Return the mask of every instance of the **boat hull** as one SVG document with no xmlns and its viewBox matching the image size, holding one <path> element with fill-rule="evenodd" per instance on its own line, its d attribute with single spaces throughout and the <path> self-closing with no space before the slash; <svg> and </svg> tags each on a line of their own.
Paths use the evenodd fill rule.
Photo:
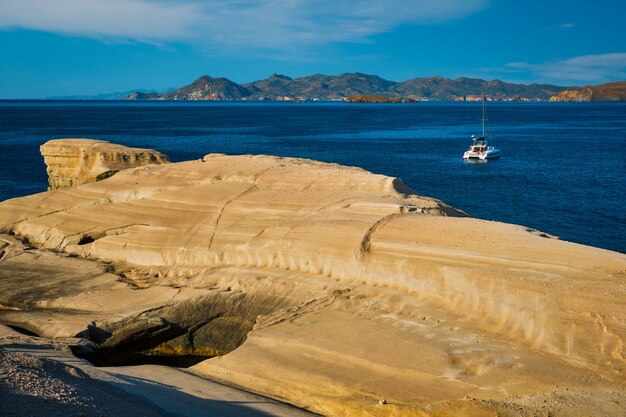
<svg viewBox="0 0 626 417">
<path fill-rule="evenodd" d="M 477 159 L 481 160 L 490 159 L 495 159 L 500 157 L 502 153 L 498 150 L 494 149 L 495 150 L 490 150 L 486 152 L 478 152 L 466 151 L 463 156 L 463 159 Z"/>
</svg>

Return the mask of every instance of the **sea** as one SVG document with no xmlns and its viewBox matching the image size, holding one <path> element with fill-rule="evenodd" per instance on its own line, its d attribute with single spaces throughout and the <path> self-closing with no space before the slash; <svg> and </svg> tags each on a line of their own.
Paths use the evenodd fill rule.
<svg viewBox="0 0 626 417">
<path fill-rule="evenodd" d="M 197 159 L 208 153 L 243 154 L 264 154 L 306 158 L 360 167 L 372 172 L 400 178 L 419 194 L 434 197 L 479 218 L 523 225 L 570 241 L 626 253 L 626 103 L 487 103 L 488 129 L 492 144 L 503 151 L 500 159 L 474 163 L 464 161 L 460 158 L 470 144 L 472 134 L 481 134 L 481 103 L 426 102 L 399 104 L 355 104 L 324 102 L 294 104 L 275 102 L 149 102 L 97 101 L 0 101 L 0 201 L 47 190 L 47 175 L 38 147 L 49 139 L 73 137 L 101 139 L 130 146 L 152 148 L 167 154 L 174 161 Z"/>
</svg>

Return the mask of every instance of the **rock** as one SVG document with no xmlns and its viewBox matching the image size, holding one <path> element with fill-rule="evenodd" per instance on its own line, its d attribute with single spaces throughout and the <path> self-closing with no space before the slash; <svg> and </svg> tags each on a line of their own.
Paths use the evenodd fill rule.
<svg viewBox="0 0 626 417">
<path fill-rule="evenodd" d="M 22 311 L 0 311 L 1 319 L 63 337 L 58 323 L 72 322 L 73 336 L 95 319 L 98 329 L 87 331 L 113 354 L 151 352 L 193 354 L 228 353 L 194 365 L 193 372 L 296 404 L 326 415 L 422 415 L 428 407 L 439 407 L 431 415 L 495 415 L 494 410 L 516 405 L 516 395 L 528 410 L 506 412 L 510 416 L 541 415 L 529 393 L 540 393 L 551 401 L 548 411 L 555 415 L 562 402 L 552 391 L 555 384 L 585 394 L 580 415 L 621 416 L 611 399 L 623 401 L 626 312 L 624 305 L 626 255 L 545 237 L 526 227 L 474 219 L 440 201 L 417 195 L 399 180 L 357 168 L 300 159 L 265 156 L 232 156 L 211 154 L 198 161 L 149 166 L 123 171 L 105 181 L 0 202 L 0 231 L 14 233 L 4 251 L 15 254 L 0 259 L 0 304 L 18 306 Z M 17 255 L 18 238 L 30 241 Z M 106 260 L 106 267 L 95 268 L 96 260 Z"/>
<path fill-rule="evenodd" d="M 595 86 L 587 86 L 575 89 L 569 89 L 560 92 L 550 98 L 550 102 L 622 102 L 626 101 L 626 82 L 623 81 L 619 82 L 607 83 Z"/>
<path fill-rule="evenodd" d="M 77 356 L 83 356 L 87 355 L 92 354 L 97 350 L 98 346 L 97 344 L 85 339 L 79 338 L 75 338 L 75 342 L 71 343 L 67 343 L 67 350 L 73 354 Z"/>
<path fill-rule="evenodd" d="M 415 99 L 410 99 L 392 98 L 384 96 L 378 95 L 355 95 L 345 99 L 345 102 L 352 103 L 396 103 L 411 102 L 415 102 Z"/>
<path fill-rule="evenodd" d="M 135 352 L 143 352 L 183 333 L 184 329 L 160 317 L 130 317 L 112 325 L 105 325 L 105 328 L 110 329 L 110 337 L 95 348 L 72 351 L 75 355 L 89 360 L 98 365 L 114 365 L 126 363 L 133 360 L 137 356 Z"/>
<path fill-rule="evenodd" d="M 229 291 L 225 291 L 188 300 L 148 314 L 161 316 L 185 330 L 184 334 L 156 348 L 160 351 L 190 355 L 216 356 L 230 352 L 241 345 L 255 324 L 257 317 L 275 312 L 290 305 L 291 300 L 278 294 L 264 294 L 260 292 L 256 294 L 241 293 Z"/>
<path fill-rule="evenodd" d="M 89 139 L 58 139 L 49 141 L 40 147 L 41 153 L 47 166 L 47 171 L 49 178 L 49 189 L 71 187 L 101 180 L 107 178 L 124 169 L 137 167 L 150 164 L 161 164 L 169 162 L 167 156 L 159 152 L 153 150 L 127 147 L 122 145 L 112 144 L 105 141 Z"/>
<path fill-rule="evenodd" d="M 558 93 L 550 98 L 550 102 L 590 102 L 592 95 L 592 91 L 591 87 L 585 87 L 577 89 L 571 90 L 566 90 Z"/>
<path fill-rule="evenodd" d="M 240 346 L 245 340 L 259 316 L 272 313 L 289 305 L 289 301 L 278 296 L 260 295 L 251 296 L 247 294 L 227 291 L 219 291 L 207 296 L 198 297 L 176 303 L 128 317 L 118 322 L 104 323 L 98 326 L 90 325 L 87 331 L 80 334 L 101 346 L 94 348 L 85 341 L 85 348 L 80 350 L 72 348 L 72 352 L 100 365 L 112 365 L 130 362 L 144 355 L 179 355 L 205 357 L 223 355 Z"/>
<path fill-rule="evenodd" d="M 137 319 L 131 318 L 124 321 L 111 336 L 102 344 L 102 348 L 112 350 L 124 351 L 125 350 L 145 350 L 163 341 L 182 333 L 183 329 L 176 325 L 171 323 L 160 317 L 142 317 Z"/>
</svg>

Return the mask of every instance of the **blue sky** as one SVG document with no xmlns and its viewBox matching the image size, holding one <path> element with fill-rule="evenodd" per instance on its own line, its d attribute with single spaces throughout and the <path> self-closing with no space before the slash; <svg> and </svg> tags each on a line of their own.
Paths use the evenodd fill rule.
<svg viewBox="0 0 626 417">
<path fill-rule="evenodd" d="M 238 82 L 249 82 L 277 72 L 294 77 L 316 73 L 334 74 L 359 71 L 398 81 L 416 77 L 437 75 L 454 78 L 463 76 L 528 83 L 537 82 L 565 85 L 585 85 L 626 79 L 626 1 L 525 0 L 177 0 L 0 0 L 0 98 L 39 98 L 57 95 L 92 94 L 141 88 L 160 89 L 185 85 L 201 75 L 224 76 Z"/>
</svg>

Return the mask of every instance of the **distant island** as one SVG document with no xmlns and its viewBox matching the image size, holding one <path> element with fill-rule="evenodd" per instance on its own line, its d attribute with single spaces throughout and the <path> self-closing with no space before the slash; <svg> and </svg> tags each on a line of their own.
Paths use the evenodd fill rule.
<svg viewBox="0 0 626 417">
<path fill-rule="evenodd" d="M 487 81 L 482 79 L 466 78 L 448 79 L 437 76 L 411 79 L 401 82 L 386 80 L 380 77 L 356 72 L 340 74 L 335 76 L 318 74 L 296 78 L 278 74 L 274 74 L 266 79 L 243 84 L 238 84 L 226 78 L 216 78 L 205 75 L 200 77 L 190 84 L 170 92 L 150 92 L 134 91 L 125 96 L 125 100 L 204 100 L 208 101 L 231 100 L 314 101 L 342 101 L 355 96 L 375 96 L 382 97 L 386 100 L 413 101 L 479 101 L 484 93 L 488 101 L 546 101 L 567 88 L 548 84 L 532 84 L 528 85 L 508 83 L 498 80 Z"/>
<path fill-rule="evenodd" d="M 162 94 L 170 92 L 175 90 L 173 87 L 168 89 L 156 90 L 150 90 L 138 89 L 119 92 L 114 92 L 97 94 L 89 95 L 75 95 L 53 96 L 47 97 L 48 100 L 124 100 L 130 95 L 134 93 L 151 94 Z"/>
<path fill-rule="evenodd" d="M 626 82 L 624 81 L 601 84 L 596 86 L 587 86 L 573 89 L 569 89 L 562 91 L 550 98 L 550 101 L 555 102 L 626 102 Z"/>
<path fill-rule="evenodd" d="M 109 100 L 166 101 L 282 101 L 289 102 L 316 101 L 343 101 L 351 103 L 401 103 L 423 101 L 480 101 L 484 96 L 487 101 L 505 101 L 516 102 L 539 101 L 564 102 L 626 102 L 626 81 L 621 81 L 575 88 L 546 84 L 523 84 L 509 83 L 498 80 L 490 81 L 464 77 L 450 79 L 437 76 L 416 78 L 400 82 L 386 80 L 378 76 L 356 72 L 337 75 L 328 75 L 318 74 L 295 78 L 279 74 L 273 74 L 266 79 L 240 84 L 223 77 L 219 78 L 203 75 L 187 86 L 157 90 L 136 89 L 128 91 L 81 96 L 80 95 L 47 97 L 53 100 Z"/>
</svg>

